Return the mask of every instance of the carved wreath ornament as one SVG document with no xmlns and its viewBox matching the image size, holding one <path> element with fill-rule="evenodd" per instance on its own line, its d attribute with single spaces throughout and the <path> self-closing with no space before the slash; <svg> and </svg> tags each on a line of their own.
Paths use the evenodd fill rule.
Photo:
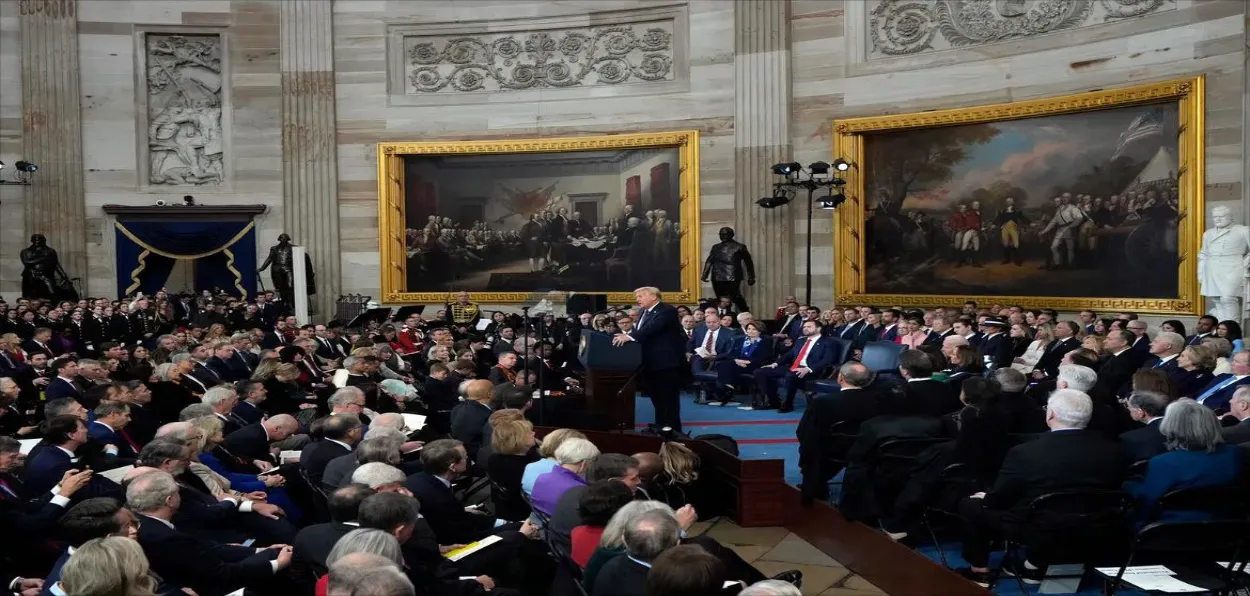
<svg viewBox="0 0 1250 596">
<path fill-rule="evenodd" d="M 461 92 L 518 90 L 607 84 L 612 85 L 638 81 L 663 81 L 671 78 L 673 44 L 672 33 L 662 28 L 641 29 L 631 25 L 624 25 L 581 30 L 530 33 L 519 36 L 504 36 L 493 39 L 480 37 L 457 37 L 441 42 L 418 42 L 407 49 L 408 80 L 412 90 L 418 93 L 429 93 L 450 89 Z"/>
<path fill-rule="evenodd" d="M 888 55 L 908 55 L 936 49 L 934 40 L 940 37 L 948 47 L 965 47 L 999 42 L 1094 24 L 1142 16 L 1160 9 L 1169 0 L 1027 0 L 883 0 L 870 12 L 872 53 Z"/>
</svg>

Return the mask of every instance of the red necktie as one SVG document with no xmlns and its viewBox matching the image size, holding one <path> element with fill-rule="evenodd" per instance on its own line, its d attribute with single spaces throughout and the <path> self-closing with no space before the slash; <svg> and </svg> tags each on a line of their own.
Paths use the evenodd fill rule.
<svg viewBox="0 0 1250 596">
<path fill-rule="evenodd" d="M 137 445 L 124 429 L 118 431 L 118 433 L 122 438 L 128 445 L 136 454 L 140 452 L 141 448 Z"/>
<path fill-rule="evenodd" d="M 17 499 L 19 498 L 17 494 L 3 478 L 0 478 L 0 489 L 2 489 L 7 493 Z"/>
<path fill-rule="evenodd" d="M 790 369 L 792 371 L 796 371 L 803 366 L 800 365 L 803 362 L 807 355 L 813 342 L 810 338 L 804 342 L 804 343 L 793 363 Z"/>
<path fill-rule="evenodd" d="M 714 340 L 714 331 L 708 331 L 704 346 L 705 351 L 711 351 L 713 346 Z"/>
</svg>

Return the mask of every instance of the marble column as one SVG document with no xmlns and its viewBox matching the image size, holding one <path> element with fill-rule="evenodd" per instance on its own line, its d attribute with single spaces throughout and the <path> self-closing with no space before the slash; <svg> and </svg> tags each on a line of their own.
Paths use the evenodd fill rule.
<svg viewBox="0 0 1250 596">
<path fill-rule="evenodd" d="M 19 2 L 23 135 L 23 159 L 39 166 L 25 197 L 25 227 L 28 234 L 45 234 L 50 246 L 56 249 L 65 272 L 72 278 L 86 277 L 86 236 L 83 176 L 83 157 L 77 14 L 77 0 L 24 0 Z"/>
<path fill-rule="evenodd" d="M 296 243 L 307 247 L 316 276 L 317 295 L 309 303 L 318 320 L 333 316 L 335 303 L 341 292 L 341 269 L 339 215 L 337 200 L 337 161 L 335 135 L 335 97 L 333 53 L 332 0 L 284 0 L 280 5 L 280 44 L 283 132 L 283 185 L 285 230 Z"/>
<path fill-rule="evenodd" d="M 764 209 L 754 204 L 758 198 L 769 195 L 775 178 L 771 173 L 771 165 L 791 161 L 790 111 L 791 101 L 791 76 L 789 26 L 789 2 L 773 0 L 737 0 L 734 13 L 736 78 L 735 93 L 735 205 L 737 238 L 751 249 L 757 272 L 757 285 L 747 289 L 748 302 L 758 318 L 767 320 L 785 295 L 793 294 L 795 286 L 794 206 L 787 206 L 776 209 Z"/>
</svg>

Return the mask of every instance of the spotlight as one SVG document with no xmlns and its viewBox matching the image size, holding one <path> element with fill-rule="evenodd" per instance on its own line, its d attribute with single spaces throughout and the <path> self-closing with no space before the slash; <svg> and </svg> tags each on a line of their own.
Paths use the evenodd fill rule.
<svg viewBox="0 0 1250 596">
<path fill-rule="evenodd" d="M 851 168 L 851 164 L 844 159 L 840 158 L 832 163 L 833 168 L 838 171 L 843 172 L 847 171 Z"/>
<path fill-rule="evenodd" d="M 777 164 L 772 167 L 773 173 L 780 176 L 792 176 L 800 172 L 802 168 L 801 164 L 794 162 L 788 163 Z"/>
<path fill-rule="evenodd" d="M 25 161 L 17 161 L 14 165 L 18 172 L 32 173 L 38 170 L 38 166 L 32 163 Z"/>
<path fill-rule="evenodd" d="M 826 210 L 834 210 L 842 203 L 847 199 L 843 193 L 839 192 L 822 198 L 817 201 L 817 207 Z"/>
<path fill-rule="evenodd" d="M 786 192 L 783 188 L 776 187 L 772 196 L 760 198 L 755 202 L 761 207 L 770 209 L 778 207 L 789 203 L 793 200 L 793 196 Z"/>
<path fill-rule="evenodd" d="M 809 165 L 808 168 L 813 176 L 818 175 L 827 174 L 830 168 L 830 164 L 823 162 L 816 162 Z"/>
</svg>

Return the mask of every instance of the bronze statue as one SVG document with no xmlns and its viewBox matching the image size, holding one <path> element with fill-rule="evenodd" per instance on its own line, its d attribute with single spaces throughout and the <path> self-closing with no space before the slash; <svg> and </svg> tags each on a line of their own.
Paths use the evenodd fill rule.
<svg viewBox="0 0 1250 596">
<path fill-rule="evenodd" d="M 750 311 L 741 292 L 740 284 L 744 277 L 749 285 L 754 285 L 756 281 L 753 260 L 746 246 L 734 240 L 735 231 L 729 227 L 722 227 L 719 232 L 720 241 L 711 248 L 702 272 L 702 281 L 706 282 L 710 280 L 714 291 L 717 297 L 726 296 L 730 298 L 740 313 Z"/>
<path fill-rule="evenodd" d="M 22 274 L 22 292 L 24 297 L 63 300 L 78 300 L 78 293 L 59 263 L 57 252 L 46 244 L 46 237 L 41 234 L 33 234 L 31 238 L 31 245 L 20 252 L 20 260 L 24 267 Z"/>
<path fill-rule="evenodd" d="M 284 305 L 289 308 L 294 308 L 294 295 L 293 290 L 294 274 L 291 237 L 284 233 L 278 236 L 278 244 L 270 247 L 268 256 L 258 269 L 258 273 L 272 266 L 271 277 L 274 289 L 279 295 Z M 309 255 L 305 252 L 306 289 L 309 296 L 316 295 L 315 276 Z"/>
</svg>

